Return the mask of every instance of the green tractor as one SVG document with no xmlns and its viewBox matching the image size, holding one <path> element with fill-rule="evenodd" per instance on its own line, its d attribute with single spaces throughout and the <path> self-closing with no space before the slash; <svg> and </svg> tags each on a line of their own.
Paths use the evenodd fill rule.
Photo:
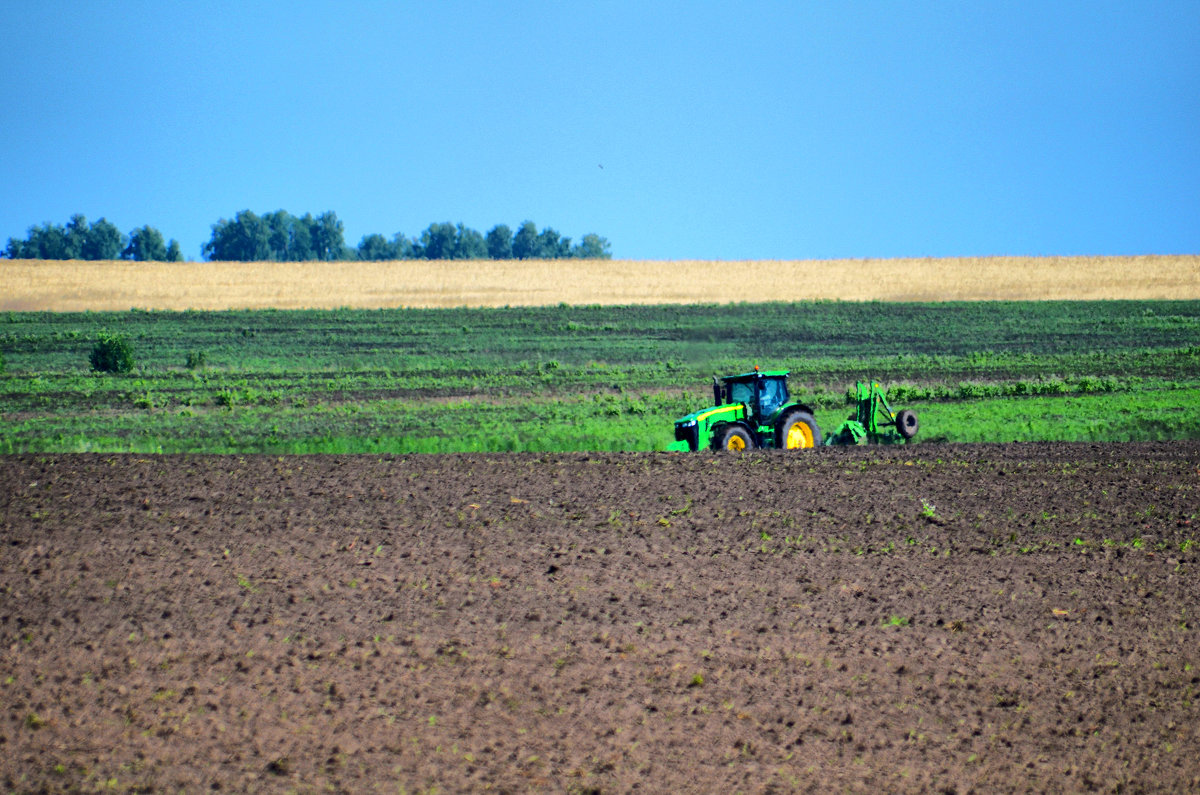
<svg viewBox="0 0 1200 795">
<path fill-rule="evenodd" d="M 858 383 L 857 413 L 824 440 L 811 406 L 792 400 L 787 385 L 788 371 L 761 371 L 756 368 L 753 372 L 713 379 L 714 405 L 689 414 L 675 421 L 675 442 L 668 446 L 669 451 L 694 451 L 704 448 L 738 451 L 755 448 L 780 449 L 804 449 L 836 444 L 886 443 L 909 440 L 916 434 L 918 426 L 916 414 L 910 411 L 892 412 L 881 385 Z"/>
</svg>

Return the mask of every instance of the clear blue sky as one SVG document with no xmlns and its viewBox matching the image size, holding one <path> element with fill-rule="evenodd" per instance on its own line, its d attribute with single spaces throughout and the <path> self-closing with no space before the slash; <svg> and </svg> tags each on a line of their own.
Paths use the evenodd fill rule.
<svg viewBox="0 0 1200 795">
<path fill-rule="evenodd" d="M 215 221 L 240 211 L 338 212 L 352 246 L 368 233 L 416 235 L 433 221 L 461 222 L 480 231 L 529 219 L 578 240 L 588 231 L 604 235 L 618 258 L 790 259 L 855 257 L 1200 253 L 1200 2 L 991 2 L 551 2 L 170 2 L 0 1 L 0 242 L 45 221 L 64 225 L 73 213 L 107 218 L 124 231 L 147 223 L 181 242 L 186 257 L 197 259 Z"/>
</svg>

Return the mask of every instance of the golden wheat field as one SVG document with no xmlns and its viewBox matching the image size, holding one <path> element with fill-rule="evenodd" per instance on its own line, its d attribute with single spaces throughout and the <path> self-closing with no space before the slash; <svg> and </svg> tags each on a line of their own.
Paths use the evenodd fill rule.
<svg viewBox="0 0 1200 795">
<path fill-rule="evenodd" d="M 807 300 L 900 301 L 1100 299 L 1200 299 L 1200 255 L 1114 257 L 1031 257 L 754 261 L 672 260 L 555 260 L 254 263 L 0 260 L 0 311 L 245 309 L 526 306 L 560 304 L 720 303 Z"/>
</svg>

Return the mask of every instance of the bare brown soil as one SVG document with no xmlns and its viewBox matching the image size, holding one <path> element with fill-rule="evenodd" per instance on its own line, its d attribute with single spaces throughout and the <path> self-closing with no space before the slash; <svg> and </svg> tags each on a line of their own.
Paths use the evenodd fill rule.
<svg viewBox="0 0 1200 795">
<path fill-rule="evenodd" d="M 346 457 L 21 456 L 0 458 L 0 782 L 5 790 L 232 791 L 788 791 L 796 788 L 901 791 L 1195 791 L 1200 785 L 1200 651 L 1196 525 L 1200 511 L 1200 441 L 1174 444 L 925 446 L 745 455 L 609 454 Z"/>
</svg>

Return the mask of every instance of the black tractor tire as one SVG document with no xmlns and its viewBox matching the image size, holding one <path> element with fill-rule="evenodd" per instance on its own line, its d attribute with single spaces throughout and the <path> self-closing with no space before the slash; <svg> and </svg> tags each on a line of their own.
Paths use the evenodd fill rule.
<svg viewBox="0 0 1200 795">
<path fill-rule="evenodd" d="M 788 413 L 778 422 L 776 436 L 776 445 L 778 449 L 786 449 L 793 450 L 820 447 L 823 441 L 820 429 L 812 415 L 806 412 L 797 410 Z"/>
<path fill-rule="evenodd" d="M 897 431 L 906 440 L 912 439 L 917 433 L 919 429 L 919 422 L 916 412 L 906 409 L 898 412 L 895 419 Z"/>
<path fill-rule="evenodd" d="M 752 435 L 748 429 L 741 425 L 731 424 L 723 428 L 714 438 L 714 449 L 724 451 L 737 452 L 752 449 L 756 446 Z"/>
</svg>

